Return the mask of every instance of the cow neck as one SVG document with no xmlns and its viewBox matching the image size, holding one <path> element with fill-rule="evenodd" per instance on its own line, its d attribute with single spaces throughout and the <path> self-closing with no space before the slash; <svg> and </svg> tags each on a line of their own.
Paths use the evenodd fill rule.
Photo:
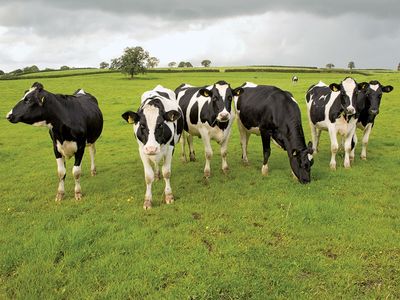
<svg viewBox="0 0 400 300">
<path fill-rule="evenodd" d="M 284 147 L 288 152 L 289 154 L 293 153 L 294 150 L 301 151 L 305 149 L 306 149 L 305 139 L 303 130 L 301 124 L 301 123 L 296 121 L 291 124 L 286 124 L 287 131 L 283 136 Z"/>
<path fill-rule="evenodd" d="M 45 97 L 44 112 L 45 121 L 53 126 L 53 131 L 59 131 L 63 127 L 71 127 L 71 121 L 68 115 L 66 106 L 67 106 L 68 99 L 63 95 L 55 95 L 46 91 Z"/>
</svg>

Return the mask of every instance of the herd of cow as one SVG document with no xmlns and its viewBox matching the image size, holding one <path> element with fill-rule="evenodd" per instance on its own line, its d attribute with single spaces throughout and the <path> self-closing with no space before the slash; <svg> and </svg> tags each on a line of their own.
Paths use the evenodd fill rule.
<svg viewBox="0 0 400 300">
<path fill-rule="evenodd" d="M 260 85 L 248 82 L 234 89 L 224 80 L 208 86 L 199 87 L 183 84 L 174 91 L 158 85 L 153 90 L 143 93 L 140 106 L 136 112 L 128 111 L 121 115 L 127 122 L 133 124 L 134 131 L 139 147 L 140 156 L 144 167 L 146 190 L 144 205 L 145 210 L 151 208 L 152 198 L 151 186 L 155 178 L 159 177 L 159 166 L 162 161 L 162 174 L 165 181 L 164 195 L 166 204 L 172 203 L 174 199 L 170 183 L 171 163 L 175 146 L 181 138 L 182 158 L 186 160 L 185 144 L 187 139 L 189 150 L 189 159 L 194 162 L 193 136 L 201 137 L 205 148 L 205 157 L 204 178 L 210 177 L 210 161 L 213 154 L 210 140 L 216 140 L 220 146 L 223 173 L 228 171 L 227 150 L 232 125 L 236 114 L 240 136 L 243 163 L 248 164 L 247 147 L 249 137 L 253 133 L 261 136 L 263 151 L 263 164 L 261 170 L 263 175 L 268 175 L 268 161 L 271 150 L 270 145 L 271 139 L 286 151 L 293 174 L 302 183 L 309 183 L 311 179 L 311 167 L 313 163 L 313 153 L 317 152 L 321 130 L 328 130 L 331 142 L 331 155 L 330 168 L 336 169 L 336 156 L 339 146 L 337 138 L 338 133 L 342 136 L 345 154 L 344 167 L 349 168 L 354 157 L 354 149 L 357 142 L 356 127 L 363 129 L 361 158 L 366 160 L 366 149 L 370 133 L 379 110 L 382 94 L 393 91 L 393 86 L 383 86 L 377 81 L 357 83 L 354 79 L 347 77 L 339 84 L 333 83 L 328 86 L 321 82 L 309 88 L 306 95 L 308 117 L 313 141 L 306 144 L 303 131 L 299 106 L 291 93 L 274 86 Z M 95 97 L 79 88 L 73 95 L 54 94 L 45 90 L 42 84 L 35 82 L 6 117 L 12 123 L 22 122 L 36 126 L 48 126 L 57 163 L 59 182 L 56 198 L 58 202 L 64 197 L 64 182 L 66 174 L 65 160 L 75 156 L 73 174 L 75 181 L 75 197 L 78 201 L 82 196 L 80 182 L 82 157 L 86 146 L 89 146 L 91 161 L 91 175 L 96 175 L 95 158 L 95 143 L 103 129 L 103 117 Z M 231 110 L 233 100 L 235 110 Z"/>
</svg>

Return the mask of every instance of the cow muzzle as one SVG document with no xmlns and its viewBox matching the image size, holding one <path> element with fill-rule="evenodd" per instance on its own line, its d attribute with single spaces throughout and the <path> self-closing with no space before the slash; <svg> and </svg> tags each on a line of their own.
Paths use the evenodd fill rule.
<svg viewBox="0 0 400 300">
<path fill-rule="evenodd" d="M 348 106 L 346 110 L 348 115 L 354 115 L 355 113 L 355 108 L 352 106 Z"/>
<path fill-rule="evenodd" d="M 230 113 L 228 112 L 222 111 L 224 112 L 221 112 L 219 113 L 217 118 L 219 122 L 227 122 L 230 118 Z"/>
<path fill-rule="evenodd" d="M 145 146 L 144 149 L 144 153 L 147 155 L 155 155 L 159 153 L 160 151 L 159 147 L 153 146 Z"/>
<path fill-rule="evenodd" d="M 370 112 L 369 110 L 370 114 L 374 115 L 378 115 L 379 114 L 379 110 L 370 110 Z"/>
<path fill-rule="evenodd" d="M 16 123 L 15 118 L 15 117 L 12 112 L 12 110 L 6 115 L 6 119 L 12 123 Z"/>
</svg>

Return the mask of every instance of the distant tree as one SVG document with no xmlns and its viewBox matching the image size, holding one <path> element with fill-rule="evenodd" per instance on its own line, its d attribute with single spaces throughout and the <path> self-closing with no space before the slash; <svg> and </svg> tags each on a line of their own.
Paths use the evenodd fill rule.
<svg viewBox="0 0 400 300">
<path fill-rule="evenodd" d="M 171 68 L 176 66 L 178 64 L 175 62 L 170 62 L 168 65 L 168 67 L 172 67 Z"/>
<path fill-rule="evenodd" d="M 109 68 L 110 64 L 106 62 L 101 62 L 100 65 L 100 69 L 105 69 Z"/>
<path fill-rule="evenodd" d="M 336 66 L 332 63 L 328 63 L 326 66 L 326 68 L 330 69 L 335 67 Z"/>
<path fill-rule="evenodd" d="M 120 58 L 114 58 L 116 59 L 111 59 L 111 63 L 109 68 L 113 70 L 117 70 L 120 69 L 121 65 L 121 63 Z"/>
<path fill-rule="evenodd" d="M 23 70 L 19 69 L 17 69 L 15 70 L 10 72 L 11 75 L 19 75 L 23 73 Z"/>
<path fill-rule="evenodd" d="M 54 71 L 54 69 L 52 68 L 46 68 L 43 70 L 48 71 Z"/>
<path fill-rule="evenodd" d="M 24 73 L 33 73 L 38 72 L 40 71 L 38 67 L 36 65 L 32 65 L 34 66 L 27 67 L 26 66 L 23 70 Z"/>
<path fill-rule="evenodd" d="M 0 71 L 0 76 L 5 75 L 5 72 L 1 70 Z"/>
<path fill-rule="evenodd" d="M 149 68 L 153 68 L 157 67 L 160 62 L 160 60 L 158 58 L 154 57 L 150 57 L 149 59 L 148 57 L 147 63 L 147 67 Z"/>
<path fill-rule="evenodd" d="M 179 69 L 180 68 L 186 67 L 186 62 L 182 61 L 178 64 Z"/>
<path fill-rule="evenodd" d="M 399 72 L 400 70 L 400 64 L 399 62 L 397 69 Z"/>
<path fill-rule="evenodd" d="M 149 53 L 139 46 L 135 47 L 129 47 L 125 48 L 124 53 L 118 60 L 119 71 L 120 69 L 123 73 L 131 75 L 131 80 L 134 75 L 141 73 L 145 73 L 146 69 L 146 63 L 149 58 Z"/>
<path fill-rule="evenodd" d="M 354 68 L 355 68 L 355 63 L 352 61 L 351 60 L 348 64 L 348 69 L 349 67 L 350 71 Z"/>
<path fill-rule="evenodd" d="M 211 65 L 211 61 L 207 59 L 205 61 L 204 59 L 201 63 L 201 65 L 205 67 L 209 67 Z"/>
<path fill-rule="evenodd" d="M 194 67 L 193 66 L 190 62 L 186 62 L 185 65 L 185 67 L 190 68 Z"/>
<path fill-rule="evenodd" d="M 71 68 L 67 66 L 62 66 L 61 65 L 60 70 L 68 70 Z"/>
</svg>

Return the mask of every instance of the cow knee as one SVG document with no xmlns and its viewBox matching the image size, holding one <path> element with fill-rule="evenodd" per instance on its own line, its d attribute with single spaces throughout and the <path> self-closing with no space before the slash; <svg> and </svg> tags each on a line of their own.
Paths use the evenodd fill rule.
<svg viewBox="0 0 400 300">
<path fill-rule="evenodd" d="M 79 166 L 75 166 L 74 165 L 73 170 L 72 172 L 75 179 L 79 179 L 81 175 L 81 167 Z"/>
</svg>

